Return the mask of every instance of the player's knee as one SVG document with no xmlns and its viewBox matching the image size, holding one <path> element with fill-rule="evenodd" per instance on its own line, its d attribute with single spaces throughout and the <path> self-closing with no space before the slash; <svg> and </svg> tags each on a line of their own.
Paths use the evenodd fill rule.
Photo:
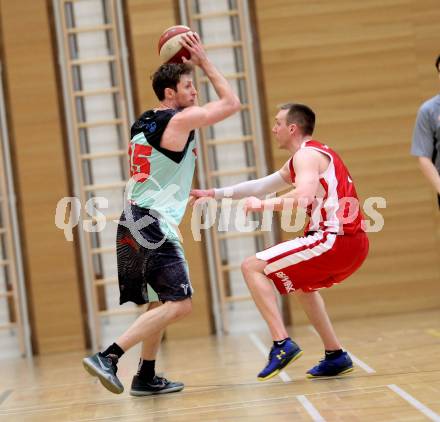
<svg viewBox="0 0 440 422">
<path fill-rule="evenodd" d="M 177 320 L 185 317 L 191 313 L 192 309 L 192 303 L 191 299 L 185 299 L 185 300 L 173 302 L 172 311 L 172 318 L 173 320 Z"/>
<path fill-rule="evenodd" d="M 244 259 L 241 265 L 241 270 L 243 274 L 248 273 L 254 271 L 255 263 L 255 258 L 253 257 L 248 257 Z"/>
<path fill-rule="evenodd" d="M 162 303 L 160 302 L 150 302 L 148 305 L 147 311 L 149 311 L 158 307 L 162 305 Z"/>
<path fill-rule="evenodd" d="M 300 300 L 311 300 L 317 296 L 319 296 L 319 292 L 317 291 L 303 291 L 302 289 L 298 289 L 296 290 L 295 291 L 295 296 Z"/>
<path fill-rule="evenodd" d="M 191 299 L 187 299 L 183 301 L 184 303 L 183 307 L 181 311 L 181 315 L 183 316 L 187 316 L 190 314 L 191 314 L 193 307 L 192 308 L 192 303 Z"/>
<path fill-rule="evenodd" d="M 245 275 L 253 273 L 264 273 L 264 269 L 266 265 L 266 262 L 259 259 L 255 256 L 250 256 L 252 257 L 245 258 L 241 265 L 241 270 L 244 276 Z"/>
</svg>

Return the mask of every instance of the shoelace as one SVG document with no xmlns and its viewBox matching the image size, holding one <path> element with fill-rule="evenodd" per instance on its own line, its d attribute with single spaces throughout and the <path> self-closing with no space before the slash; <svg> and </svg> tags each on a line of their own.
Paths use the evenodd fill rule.
<svg viewBox="0 0 440 422">
<path fill-rule="evenodd" d="M 317 366 L 320 368 L 322 367 L 324 362 L 327 362 L 327 365 L 334 365 L 334 363 L 330 360 L 328 360 L 324 358 L 325 359 L 321 359 L 318 364 Z"/>
<path fill-rule="evenodd" d="M 268 360 L 270 361 L 275 354 L 276 356 L 277 350 L 273 347 L 272 347 L 269 353 Z"/>
<path fill-rule="evenodd" d="M 111 354 L 107 355 L 106 358 L 110 361 L 111 365 L 112 368 L 115 374 L 117 373 L 118 367 L 117 369 L 117 364 L 119 359 L 117 355 Z"/>
<path fill-rule="evenodd" d="M 153 381 L 156 380 L 163 384 L 164 385 L 168 384 L 169 381 L 164 377 L 161 377 L 156 375 L 155 378 L 154 380 L 153 378 Z"/>
</svg>

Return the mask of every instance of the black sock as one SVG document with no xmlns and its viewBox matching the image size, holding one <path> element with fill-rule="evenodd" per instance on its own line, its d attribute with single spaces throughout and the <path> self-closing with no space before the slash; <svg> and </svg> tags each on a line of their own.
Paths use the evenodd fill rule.
<svg viewBox="0 0 440 422">
<path fill-rule="evenodd" d="M 102 356 L 114 355 L 117 356 L 118 360 L 124 353 L 124 352 L 120 346 L 115 343 L 111 344 L 106 350 L 101 353 Z"/>
<path fill-rule="evenodd" d="M 291 337 L 288 337 L 284 339 L 279 341 L 274 341 L 273 344 L 275 347 L 279 347 L 283 346 L 286 341 L 291 339 L 289 338 Z"/>
<path fill-rule="evenodd" d="M 140 359 L 138 370 L 137 374 L 139 378 L 145 381 L 152 381 L 155 375 L 155 360 L 144 360 Z"/>
<path fill-rule="evenodd" d="M 329 360 L 335 359 L 339 357 L 343 354 L 343 350 L 341 349 L 337 349 L 339 350 L 334 350 L 328 351 L 330 350 L 325 350 L 325 358 Z"/>
</svg>

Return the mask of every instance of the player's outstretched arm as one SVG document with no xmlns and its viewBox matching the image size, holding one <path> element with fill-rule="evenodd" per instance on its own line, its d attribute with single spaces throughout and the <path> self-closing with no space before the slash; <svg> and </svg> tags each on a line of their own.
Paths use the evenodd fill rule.
<svg viewBox="0 0 440 422">
<path fill-rule="evenodd" d="M 288 161 L 280 170 L 261 178 L 243 182 L 226 187 L 213 189 L 204 190 L 196 189 L 192 190 L 190 195 L 196 199 L 203 197 L 211 197 L 217 199 L 221 199 L 225 197 L 235 199 L 240 199 L 251 196 L 262 198 L 269 194 L 280 192 L 292 187 L 290 179 Z"/>
<path fill-rule="evenodd" d="M 319 157 L 317 152 L 305 149 L 298 151 L 293 158 L 293 165 L 295 172 L 295 188 L 280 197 L 263 200 L 254 197 L 250 197 L 246 202 L 244 208 L 246 212 L 257 211 L 262 211 L 266 208 L 270 208 L 276 211 L 283 211 L 283 209 L 291 209 L 299 206 L 305 208 L 313 202 L 317 194 L 319 183 Z"/>
</svg>

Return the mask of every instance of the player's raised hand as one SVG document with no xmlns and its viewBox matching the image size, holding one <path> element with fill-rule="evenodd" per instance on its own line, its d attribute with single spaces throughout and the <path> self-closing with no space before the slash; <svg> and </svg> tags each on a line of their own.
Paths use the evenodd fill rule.
<svg viewBox="0 0 440 422">
<path fill-rule="evenodd" d="M 183 34 L 179 42 L 184 47 L 191 53 L 190 61 L 184 57 L 182 57 L 182 62 L 189 62 L 197 66 L 201 66 L 207 59 L 207 56 L 200 39 L 199 35 L 195 32 L 190 32 Z"/>
</svg>

